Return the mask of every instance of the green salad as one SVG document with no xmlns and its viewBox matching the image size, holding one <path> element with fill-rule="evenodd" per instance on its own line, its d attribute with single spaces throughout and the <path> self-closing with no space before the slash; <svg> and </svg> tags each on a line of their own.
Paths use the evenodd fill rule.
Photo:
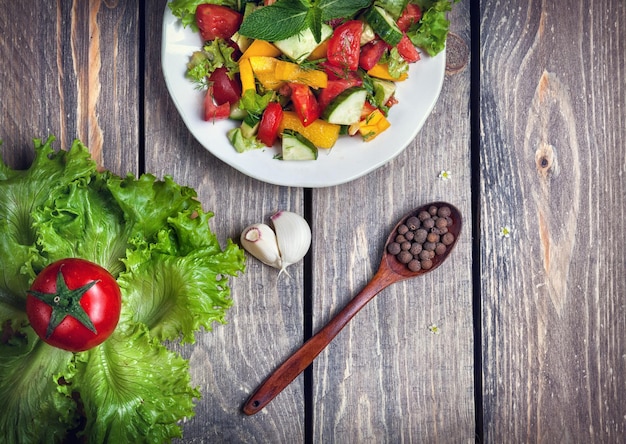
<svg viewBox="0 0 626 444">
<path fill-rule="evenodd" d="M 225 323 L 225 312 L 232 304 L 228 279 L 245 270 L 244 252 L 231 239 L 223 250 L 208 225 L 213 213 L 203 211 L 193 189 L 179 185 L 169 177 L 159 180 L 150 175 L 120 177 L 107 171 L 99 172 L 86 147 L 76 140 L 68 151 L 53 149 L 51 136 L 45 141 L 35 140 L 36 155 L 30 169 L 14 171 L 0 159 L 0 323 L 2 330 L 0 345 L 0 398 L 3 404 L 0 425 L 4 443 L 64 442 L 71 438 L 110 443 L 162 442 L 181 436 L 180 420 L 194 415 L 194 405 L 201 392 L 191 385 L 188 361 L 164 345 L 167 340 L 193 344 L 197 331 L 211 329 L 214 322 Z M 103 343 L 86 351 L 74 353 L 47 345 L 31 328 L 25 310 L 27 291 L 38 273 L 53 261 L 68 257 L 85 259 L 100 265 L 112 274 L 121 289 L 122 305 L 119 323 L 110 337 Z"/>
</svg>

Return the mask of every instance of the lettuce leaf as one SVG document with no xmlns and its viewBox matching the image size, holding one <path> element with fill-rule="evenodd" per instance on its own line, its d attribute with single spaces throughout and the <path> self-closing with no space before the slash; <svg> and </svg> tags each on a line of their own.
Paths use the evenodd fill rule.
<svg viewBox="0 0 626 444">
<path fill-rule="evenodd" d="M 71 398 L 60 393 L 53 376 L 68 365 L 72 358 L 72 353 L 52 347 L 40 340 L 32 329 L 28 329 L 23 336 L 18 337 L 0 347 L 0 396 L 3 412 L 0 416 L 0 430 L 2 430 L 4 443 L 51 442 L 61 442 L 68 430 L 76 426 L 76 404 Z"/>
<path fill-rule="evenodd" d="M 87 420 L 85 427 L 77 436 L 86 436 L 88 442 L 132 443 L 145 442 L 163 442 L 182 435 L 177 420 L 194 415 L 194 398 L 199 398 L 200 392 L 190 386 L 189 362 L 170 350 L 149 335 L 145 326 L 137 324 L 129 330 L 119 329 L 104 343 L 88 352 L 76 354 L 74 361 L 63 376 L 69 383 L 68 387 L 80 393 Z"/>
<path fill-rule="evenodd" d="M 445 44 L 449 30 L 450 23 L 447 19 L 447 12 L 452 9 L 452 4 L 459 0 L 421 0 L 414 2 L 420 5 L 422 12 L 422 17 L 419 22 L 411 26 L 407 34 L 414 45 L 425 50 L 431 56 L 435 56 L 445 48 Z"/>
<path fill-rule="evenodd" d="M 203 211 L 195 190 L 179 185 L 168 176 L 159 181 L 152 175 L 119 177 L 109 172 L 98 172 L 86 146 L 76 140 L 69 150 L 55 152 L 52 147 L 54 136 L 44 143 L 35 139 L 35 158 L 30 168 L 22 171 L 13 170 L 0 160 L 0 349 L 0 399 L 6 400 L 0 425 L 8 443 L 62 442 L 68 438 L 87 437 L 90 442 L 163 442 L 181 435 L 180 420 L 193 415 L 194 400 L 200 396 L 198 389 L 190 386 L 189 363 L 178 354 L 165 348 L 165 341 L 179 340 L 191 344 L 200 330 L 211 330 L 213 322 L 224 323 L 226 311 L 233 304 L 228 279 L 245 270 L 244 252 L 229 239 L 223 250 L 208 224 L 213 213 Z M 123 297 L 120 321 L 113 335 L 98 347 L 76 354 L 57 349 L 41 341 L 29 325 L 25 311 L 26 292 L 37 273 L 50 263 L 65 257 L 79 257 L 101 264 L 117 278 Z"/>
<path fill-rule="evenodd" d="M 0 326 L 8 320 L 22 321 L 25 300 L 24 295 L 36 273 L 43 268 L 45 260 L 38 250 L 35 242 L 37 234 L 33 226 L 32 210 L 42 205 L 47 199 L 51 188 L 58 186 L 62 187 L 80 178 L 88 177 L 96 171 L 96 165 L 90 157 L 89 152 L 79 144 L 75 144 L 68 152 L 62 151 L 55 153 L 52 148 L 53 136 L 44 143 L 38 139 L 34 141 L 37 154 L 30 168 L 22 171 L 11 170 L 0 158 L 0 168 L 3 172 L 0 186 Z"/>
</svg>

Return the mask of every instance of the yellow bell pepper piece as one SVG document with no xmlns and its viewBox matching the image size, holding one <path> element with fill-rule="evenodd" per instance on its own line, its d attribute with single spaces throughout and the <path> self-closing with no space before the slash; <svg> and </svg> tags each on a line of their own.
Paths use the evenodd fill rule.
<svg viewBox="0 0 626 444">
<path fill-rule="evenodd" d="M 240 59 L 260 56 L 269 57 L 278 57 L 282 52 L 275 46 L 269 42 L 263 40 L 255 39 L 245 51 L 242 55 Z"/>
<path fill-rule="evenodd" d="M 286 82 L 276 79 L 274 72 L 269 72 L 259 71 L 255 75 L 259 82 L 265 89 L 273 90 L 277 90 Z"/>
<path fill-rule="evenodd" d="M 242 85 L 242 95 L 247 90 L 256 90 L 254 74 L 249 59 L 240 59 L 239 62 L 240 77 Z"/>
<path fill-rule="evenodd" d="M 363 120 L 359 124 L 359 131 L 361 135 L 366 142 L 373 140 L 377 136 L 391 126 L 390 123 L 378 108 L 371 113 Z"/>
<path fill-rule="evenodd" d="M 327 39 L 318 45 L 309 56 L 307 60 L 317 60 L 328 57 L 327 56 L 327 52 L 328 44 L 329 40 Z"/>
<path fill-rule="evenodd" d="M 399 78 L 393 77 L 389 72 L 387 64 L 377 64 L 369 70 L 367 72 L 370 76 L 386 80 L 397 81 L 405 81 L 408 77 L 408 73 L 402 73 Z"/>
<path fill-rule="evenodd" d="M 275 76 L 277 80 L 301 83 L 314 88 L 323 88 L 327 87 L 327 74 L 323 71 L 311 69 L 304 69 L 297 64 L 280 60 L 278 60 L 275 67 Z"/>
<path fill-rule="evenodd" d="M 248 58 L 255 75 L 261 73 L 274 73 L 275 68 L 277 61 L 279 60 L 273 57 L 263 56 L 253 56 Z"/>
<path fill-rule="evenodd" d="M 333 147 L 339 136 L 340 125 L 332 124 L 322 120 L 318 119 L 306 127 L 301 123 L 300 119 L 294 111 L 284 111 L 282 120 L 279 126 L 279 135 L 286 129 L 289 129 L 298 132 L 313 143 L 316 147 L 327 149 Z"/>
</svg>

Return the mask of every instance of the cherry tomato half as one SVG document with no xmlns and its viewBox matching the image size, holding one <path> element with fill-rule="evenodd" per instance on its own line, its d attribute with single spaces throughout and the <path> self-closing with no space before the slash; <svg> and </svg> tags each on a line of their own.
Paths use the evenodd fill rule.
<svg viewBox="0 0 626 444">
<path fill-rule="evenodd" d="M 204 121 L 210 121 L 221 120 L 229 118 L 230 114 L 230 103 L 228 102 L 216 105 L 214 97 L 214 88 L 212 84 L 208 89 L 205 96 L 203 106 L 204 104 Z"/>
<path fill-rule="evenodd" d="M 303 84 L 291 83 L 289 85 L 291 89 L 291 98 L 294 108 L 302 123 L 305 127 L 309 125 L 319 118 L 320 114 L 320 111 L 318 103 L 309 86 Z"/>
<path fill-rule="evenodd" d="M 408 63 L 412 63 L 416 62 L 420 60 L 420 56 L 418 51 L 409 38 L 406 33 L 403 33 L 403 36 L 397 47 L 398 52 L 403 59 Z"/>
<path fill-rule="evenodd" d="M 355 76 L 349 76 L 342 79 L 329 79 L 327 83 L 327 87 L 320 90 L 317 97 L 319 107 L 322 112 L 332 101 L 335 98 L 344 91 L 349 88 L 355 86 L 362 86 L 362 78 Z"/>
<path fill-rule="evenodd" d="M 407 31 L 413 24 L 418 23 L 421 18 L 421 10 L 419 6 L 410 2 L 406 7 L 397 21 L 397 24 L 401 31 Z"/>
<path fill-rule="evenodd" d="M 376 39 L 369 42 L 362 47 L 360 51 L 359 66 L 366 71 L 367 71 L 374 67 L 379 61 L 385 52 L 389 47 L 389 45 L 381 39 Z"/>
<path fill-rule="evenodd" d="M 242 15 L 236 11 L 228 7 L 219 5 L 209 4 L 202 4 L 197 7 L 195 17 L 202 38 L 206 41 L 210 41 L 220 37 L 225 40 L 229 40 L 240 27 L 242 20 Z"/>
<path fill-rule="evenodd" d="M 68 258 L 52 263 L 41 271 L 32 283 L 26 299 L 26 313 L 33 329 L 46 343 L 62 349 L 75 352 L 87 350 L 101 344 L 112 334 L 119 320 L 121 308 L 121 292 L 115 278 L 105 269 L 94 263 L 82 259 Z"/>
<path fill-rule="evenodd" d="M 358 69 L 360 50 L 360 43 L 363 26 L 361 21 L 357 20 L 349 20 L 337 27 L 333 33 L 329 40 L 327 52 L 327 61 L 333 65 L 354 71 Z"/>
<path fill-rule="evenodd" d="M 277 138 L 279 129 L 283 116 L 283 110 L 280 104 L 276 102 L 270 102 L 264 111 L 260 122 L 257 137 L 259 140 L 267 146 L 273 146 Z"/>
<path fill-rule="evenodd" d="M 209 81 L 213 84 L 213 95 L 215 102 L 219 105 L 226 103 L 235 104 L 241 96 L 241 85 L 238 79 L 229 77 L 228 70 L 226 67 L 219 67 L 214 70 L 209 77 Z"/>
</svg>

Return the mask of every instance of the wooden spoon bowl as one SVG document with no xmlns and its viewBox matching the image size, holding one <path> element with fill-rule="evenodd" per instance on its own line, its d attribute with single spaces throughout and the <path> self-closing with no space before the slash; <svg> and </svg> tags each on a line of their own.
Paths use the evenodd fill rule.
<svg viewBox="0 0 626 444">
<path fill-rule="evenodd" d="M 308 340 L 265 380 L 251 396 L 243 406 L 243 412 L 248 415 L 254 414 L 261 410 L 302 372 L 307 368 L 320 353 L 361 309 L 382 290 L 392 284 L 410 278 L 420 276 L 432 271 L 442 264 L 452 251 L 461 232 L 462 224 L 461 213 L 453 206 L 444 202 L 433 202 L 412 210 L 404 216 L 400 220 L 391 231 L 385 244 L 383 256 L 378 270 L 362 291 L 358 294 L 317 333 Z M 454 237 L 452 243 L 448 245 L 444 253 L 433 257 L 431 267 L 412 271 L 394 255 L 388 252 L 388 247 L 396 238 L 400 226 L 406 223 L 410 217 L 418 215 L 422 211 L 427 210 L 433 206 L 440 208 L 445 206 L 450 209 L 450 221 L 446 228 Z"/>
</svg>

